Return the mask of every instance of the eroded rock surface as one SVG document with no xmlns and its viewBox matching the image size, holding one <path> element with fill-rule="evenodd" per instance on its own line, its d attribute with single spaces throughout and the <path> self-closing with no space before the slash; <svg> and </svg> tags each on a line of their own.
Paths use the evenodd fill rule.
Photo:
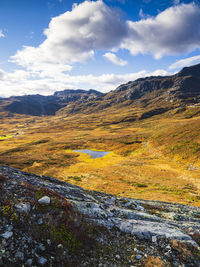
<svg viewBox="0 0 200 267">
<path fill-rule="evenodd" d="M 190 206 L 154 201 L 137 200 L 119 197 L 94 191 L 87 191 L 79 187 L 48 177 L 25 173 L 7 166 L 0 166 L 0 212 L 1 216 L 0 227 L 0 266 L 119 266 L 200 266 L 200 208 Z"/>
</svg>

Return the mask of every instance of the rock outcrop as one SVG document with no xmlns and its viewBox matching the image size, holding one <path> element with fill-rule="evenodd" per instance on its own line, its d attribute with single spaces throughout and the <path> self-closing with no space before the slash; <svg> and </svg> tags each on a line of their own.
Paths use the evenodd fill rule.
<svg viewBox="0 0 200 267">
<path fill-rule="evenodd" d="M 95 191 L 87 191 L 79 187 L 48 177 L 26 173 L 7 166 L 0 166 L 0 212 L 1 216 L 0 225 L 0 266 L 118 266 L 200 266 L 200 208 L 156 201 L 138 200 L 119 197 Z"/>
</svg>

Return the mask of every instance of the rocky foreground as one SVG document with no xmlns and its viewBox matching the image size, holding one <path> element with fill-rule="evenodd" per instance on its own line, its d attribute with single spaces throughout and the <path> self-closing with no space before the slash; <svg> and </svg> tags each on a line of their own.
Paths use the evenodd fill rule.
<svg viewBox="0 0 200 267">
<path fill-rule="evenodd" d="M 200 266 L 200 208 L 176 204 L 160 202 L 139 200 L 118 197 L 103 193 L 83 190 L 82 188 L 44 176 L 38 176 L 20 171 L 0 164 L 0 266 L 103 266 L 178 266 Z"/>
</svg>

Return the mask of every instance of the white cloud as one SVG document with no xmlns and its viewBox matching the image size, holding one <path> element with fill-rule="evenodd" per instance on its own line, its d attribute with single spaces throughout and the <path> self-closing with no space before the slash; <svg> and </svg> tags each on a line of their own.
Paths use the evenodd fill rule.
<svg viewBox="0 0 200 267">
<path fill-rule="evenodd" d="M 56 91 L 63 90 L 68 88 L 75 89 L 81 88 L 85 89 L 92 88 L 103 92 L 107 92 L 114 89 L 121 84 L 130 81 L 143 77 L 149 76 L 166 75 L 170 74 L 164 70 L 158 70 L 151 72 L 144 70 L 135 73 L 121 74 L 104 74 L 99 76 L 89 75 L 83 75 L 73 76 L 68 74 L 62 73 L 49 77 L 39 78 L 41 77 L 31 77 L 30 73 L 22 70 L 18 70 L 12 73 L 8 73 L 0 69 L 0 97 L 7 97 L 13 95 L 36 94 L 42 94 L 47 95 L 51 94 Z"/>
<path fill-rule="evenodd" d="M 200 63 L 200 55 L 196 56 L 195 56 L 187 58 L 177 61 L 169 66 L 169 69 L 179 69 L 183 67 L 189 66 Z"/>
<path fill-rule="evenodd" d="M 121 48 L 129 50 L 131 54 L 136 55 L 140 53 L 144 54 L 149 53 L 154 55 L 157 59 L 165 55 L 173 55 L 192 51 L 197 48 L 200 48 L 200 8 L 193 3 L 189 4 L 182 4 L 171 7 L 160 13 L 155 17 L 144 18 L 137 22 L 131 21 L 124 22 L 120 18 L 120 16 L 115 9 L 109 7 L 101 0 L 96 1 L 86 1 L 80 4 L 74 4 L 72 10 L 51 19 L 48 27 L 44 32 L 46 40 L 37 47 L 25 46 L 11 57 L 11 61 L 33 72 L 45 72 L 46 75 L 48 68 L 51 73 L 54 68 L 56 72 L 63 71 L 70 71 L 74 62 L 84 62 L 94 57 L 95 51 L 102 50 L 109 50 L 116 51 Z M 114 63 L 123 64 L 123 62 L 116 59 L 113 54 L 108 56 Z M 141 12 L 141 16 L 145 15 Z"/>
<path fill-rule="evenodd" d="M 2 30 L 0 30 L 0 38 L 3 37 L 5 37 L 5 35 L 4 35 Z"/>
<path fill-rule="evenodd" d="M 160 13 L 155 17 L 144 19 L 137 22 L 129 21 L 127 23 L 129 29 L 129 33 L 128 37 L 123 40 L 121 47 L 129 50 L 133 55 L 150 53 L 154 55 L 154 57 L 158 59 L 165 55 L 172 55 L 179 54 L 185 52 L 190 52 L 197 48 L 200 48 L 200 8 L 193 3 L 189 4 L 184 4 L 178 5 L 171 7 Z"/>
<path fill-rule="evenodd" d="M 104 56 L 104 57 L 114 64 L 121 66 L 123 66 L 127 65 L 128 62 L 117 57 L 115 54 L 108 52 L 109 53 L 105 53 Z"/>
<path fill-rule="evenodd" d="M 92 88 L 107 92 L 119 85 L 138 78 L 153 75 L 168 75 L 169 73 L 163 70 L 158 70 L 152 73 L 144 70 L 136 73 L 122 74 L 104 74 L 99 76 L 87 75 L 72 76 L 68 72 L 72 69 L 72 65 L 76 62 L 83 62 L 94 57 L 95 51 L 101 50 L 111 51 L 115 51 L 116 54 L 109 52 L 104 55 L 110 61 L 121 66 L 125 65 L 127 62 L 117 57 L 117 52 L 120 48 L 129 50 L 134 55 L 147 53 L 152 54 L 157 58 L 167 55 L 179 54 L 183 52 L 189 52 L 200 47 L 200 8 L 193 3 L 177 5 L 167 9 L 159 14 L 155 17 L 147 18 L 136 22 L 132 21 L 123 22 L 115 9 L 109 7 L 100 0 L 96 1 L 86 1 L 81 4 L 74 4 L 72 10 L 53 18 L 50 22 L 48 27 L 44 32 L 46 39 L 37 47 L 25 46 L 11 57 L 11 61 L 23 67 L 23 70 L 17 70 L 10 74 L 0 69 L 0 95 L 3 96 L 39 93 L 44 94 L 50 94 L 57 90 L 62 90 L 68 88 L 81 88 L 85 89 Z M 0 35 L 3 34 L 0 30 Z"/>
<path fill-rule="evenodd" d="M 41 71 L 41 66 L 52 65 L 56 68 L 56 65 L 62 66 L 62 68 L 70 69 L 69 65 L 75 62 L 83 62 L 90 58 L 93 58 L 95 50 L 102 49 L 111 49 L 118 46 L 127 32 L 125 23 L 122 22 L 118 13 L 104 4 L 101 0 L 96 1 L 86 1 L 78 5 L 74 4 L 71 12 L 69 11 L 54 18 L 50 21 L 49 26 L 44 32 L 46 39 L 40 46 L 36 47 L 25 46 L 22 50 L 20 50 L 11 58 L 12 62 L 16 63 L 32 71 Z"/>
</svg>

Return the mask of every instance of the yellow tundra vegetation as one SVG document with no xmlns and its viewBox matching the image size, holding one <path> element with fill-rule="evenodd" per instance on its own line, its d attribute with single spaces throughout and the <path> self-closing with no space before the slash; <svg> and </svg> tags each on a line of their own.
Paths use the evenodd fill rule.
<svg viewBox="0 0 200 267">
<path fill-rule="evenodd" d="M 188 117 L 189 110 L 185 113 L 172 114 L 168 112 L 144 120 L 126 121 L 120 119 L 124 117 L 135 116 L 135 109 L 120 109 L 120 111 L 112 109 L 101 113 L 84 115 L 74 115 L 69 117 L 59 116 L 34 117 L 19 115 L 0 119 L 0 163 L 9 165 L 29 172 L 51 176 L 83 187 L 90 190 L 97 190 L 128 197 L 176 202 L 200 206 L 200 116 Z M 111 152 L 103 158 L 93 159 L 89 155 L 73 152 L 74 149 L 90 149 Z"/>
</svg>

